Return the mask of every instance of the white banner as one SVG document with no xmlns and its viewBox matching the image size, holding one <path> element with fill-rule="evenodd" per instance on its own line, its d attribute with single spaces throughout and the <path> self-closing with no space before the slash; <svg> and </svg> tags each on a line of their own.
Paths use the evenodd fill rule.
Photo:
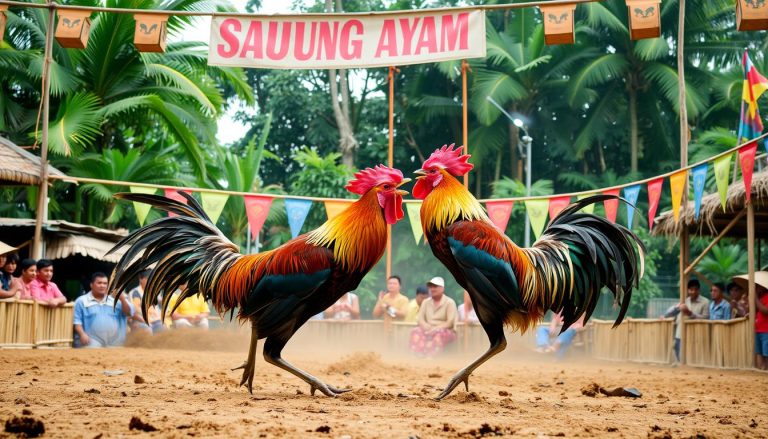
<svg viewBox="0 0 768 439">
<path fill-rule="evenodd" d="M 216 16 L 212 19 L 208 61 L 209 65 L 288 69 L 315 69 L 394 66 L 482 57 L 486 56 L 485 13 L 481 10 L 459 9 L 428 12 L 409 12 L 361 15 L 347 14 L 238 17 Z"/>
</svg>

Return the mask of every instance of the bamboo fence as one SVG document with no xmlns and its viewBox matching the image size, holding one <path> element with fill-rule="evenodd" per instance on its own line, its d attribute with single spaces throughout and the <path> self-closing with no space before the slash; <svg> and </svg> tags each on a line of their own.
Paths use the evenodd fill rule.
<svg viewBox="0 0 768 439">
<path fill-rule="evenodd" d="M 32 300 L 14 300 L 10 301 L 0 301 L 0 348 L 28 348 L 51 347 L 71 347 L 73 342 L 73 325 L 74 303 L 68 303 L 60 307 L 52 308 L 43 306 Z"/>
</svg>

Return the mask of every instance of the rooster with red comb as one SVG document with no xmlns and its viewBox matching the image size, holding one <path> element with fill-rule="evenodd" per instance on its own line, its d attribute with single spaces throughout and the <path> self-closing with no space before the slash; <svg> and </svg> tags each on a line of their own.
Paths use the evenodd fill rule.
<svg viewBox="0 0 768 439">
<path fill-rule="evenodd" d="M 416 172 L 419 176 L 413 190 L 413 196 L 424 200 L 420 212 L 424 233 L 435 256 L 444 264 L 470 296 L 480 322 L 489 338 L 490 348 L 479 358 L 458 372 L 438 396 L 438 400 L 448 395 L 462 382 L 469 388 L 469 377 L 473 371 L 490 358 L 506 348 L 504 324 L 522 332 L 540 322 L 547 310 L 562 314 L 564 321 L 563 331 L 584 315 L 587 320 L 594 310 L 602 288 L 607 287 L 621 306 L 616 325 L 621 322 L 627 310 L 632 290 L 642 276 L 644 246 L 637 236 L 628 229 L 591 214 L 578 212 L 586 205 L 618 197 L 602 195 L 586 198 L 565 208 L 557 217 L 552 219 L 540 238 L 529 248 L 520 248 L 490 222 L 482 206 L 457 179 L 472 169 L 468 155 L 451 145 L 437 149 Z"/>
<path fill-rule="evenodd" d="M 281 352 L 294 333 L 310 318 L 328 308 L 344 294 L 355 289 L 384 253 L 387 240 L 387 227 L 403 218 L 402 197 L 408 193 L 399 187 L 408 182 L 399 170 L 380 165 L 357 173 L 345 189 L 362 196 L 345 210 L 313 231 L 299 236 L 275 249 L 252 255 L 239 254 L 237 247 L 218 230 L 195 199 L 186 193 L 180 192 L 187 200 L 188 205 L 162 196 L 126 193 L 117 194 L 116 198 L 145 203 L 176 214 L 143 227 L 123 239 L 114 248 L 129 247 L 113 271 L 110 289 L 118 295 L 138 280 L 139 273 L 153 266 L 142 301 L 142 310 L 146 319 L 147 309 L 162 295 L 162 313 L 166 313 L 172 293 L 185 283 L 189 287 L 181 292 L 176 304 L 195 294 L 202 294 L 222 314 L 238 309 L 239 320 L 251 322 L 251 340 L 247 360 L 238 369 L 243 369 L 240 385 L 245 385 L 252 394 L 257 341 L 266 337 L 263 352 L 266 361 L 293 374 L 309 384 L 312 395 L 317 390 L 328 396 L 335 396 L 347 390 L 334 387 L 295 367 L 282 358 Z"/>
</svg>

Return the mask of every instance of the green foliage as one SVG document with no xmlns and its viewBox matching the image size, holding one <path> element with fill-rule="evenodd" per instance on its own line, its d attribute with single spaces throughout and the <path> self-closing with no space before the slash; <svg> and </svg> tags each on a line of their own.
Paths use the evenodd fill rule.
<svg viewBox="0 0 768 439">
<path fill-rule="evenodd" d="M 697 269 L 704 275 L 713 282 L 729 282 L 733 276 L 745 273 L 747 270 L 747 254 L 744 250 L 743 246 L 735 244 L 727 244 L 720 242 L 714 246 L 711 250 L 699 263 Z"/>
</svg>

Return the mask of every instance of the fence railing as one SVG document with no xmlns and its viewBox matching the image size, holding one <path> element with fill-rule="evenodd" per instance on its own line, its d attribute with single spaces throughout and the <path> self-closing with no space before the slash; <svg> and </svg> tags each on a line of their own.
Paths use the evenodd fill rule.
<svg viewBox="0 0 768 439">
<path fill-rule="evenodd" d="M 31 300 L 14 300 L 10 301 L 0 301 L 0 348 L 67 347 L 72 346 L 73 338 L 73 325 L 74 303 L 68 303 L 60 307 L 50 308 Z"/>
</svg>

